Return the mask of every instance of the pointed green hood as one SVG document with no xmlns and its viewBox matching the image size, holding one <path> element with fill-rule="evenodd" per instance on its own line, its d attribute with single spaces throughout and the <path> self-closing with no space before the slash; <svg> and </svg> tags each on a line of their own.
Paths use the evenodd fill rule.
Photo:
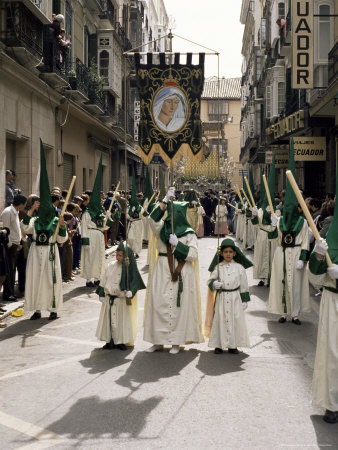
<svg viewBox="0 0 338 450">
<path fill-rule="evenodd" d="M 183 202 L 173 201 L 174 223 L 174 233 L 178 237 L 184 236 L 189 233 L 196 233 L 191 227 L 186 217 L 186 213 L 189 202 Z M 171 218 L 171 202 L 168 202 L 167 207 L 167 211 L 168 215 L 164 221 L 164 224 L 160 232 L 160 237 L 163 242 L 167 244 L 169 241 L 170 234 L 172 233 Z"/>
<path fill-rule="evenodd" d="M 249 169 L 249 180 L 248 178 L 250 189 L 251 191 L 253 196 L 254 196 L 255 190 L 254 185 L 253 174 L 253 170 L 251 166 Z M 251 201 L 251 198 L 249 194 L 249 198 Z M 254 199 L 255 201 L 255 198 Z"/>
<path fill-rule="evenodd" d="M 262 205 L 266 204 L 265 205 L 265 209 L 267 205 L 267 198 L 264 185 L 263 178 L 263 170 L 264 169 L 260 168 L 260 198 L 258 206 L 258 208 L 262 208 Z"/>
<path fill-rule="evenodd" d="M 239 247 L 237 247 L 234 241 L 230 238 L 227 238 L 222 241 L 221 246 L 221 250 L 227 247 L 231 247 L 236 251 L 236 255 L 233 257 L 234 261 L 240 264 L 246 269 L 253 266 L 253 264 L 242 252 Z M 208 269 L 209 272 L 213 272 L 214 269 L 217 265 L 218 264 L 224 260 L 221 254 L 219 254 L 216 252 L 210 265 Z"/>
<path fill-rule="evenodd" d="M 331 259 L 334 264 L 338 264 L 338 207 L 337 203 L 338 195 L 338 159 L 336 165 L 336 200 L 334 214 L 333 218 L 326 236 L 326 240 L 328 245 L 328 252 Z"/>
<path fill-rule="evenodd" d="M 148 167 L 146 171 L 145 188 L 145 194 L 144 196 L 148 203 L 153 194 L 153 190 L 149 172 Z M 153 197 L 150 203 L 147 208 L 148 213 L 150 213 L 152 210 L 155 204 L 155 198 Z"/>
<path fill-rule="evenodd" d="M 199 203 L 199 201 L 197 197 L 196 193 L 194 189 L 189 189 L 186 193 L 184 197 L 184 201 L 191 203 L 193 201 L 197 201 L 195 202 Z"/>
<path fill-rule="evenodd" d="M 159 173 L 159 188 L 160 190 L 158 200 L 161 201 L 162 201 L 166 194 L 165 180 L 164 179 L 163 171 L 160 168 Z"/>
<path fill-rule="evenodd" d="M 300 216 L 298 209 L 298 202 L 291 185 L 287 178 L 285 199 L 283 211 L 283 221 L 286 231 L 291 231 L 295 226 Z M 292 173 L 295 178 L 294 147 L 293 138 L 291 138 L 290 146 L 289 163 L 289 169 Z"/>
<path fill-rule="evenodd" d="M 37 232 L 42 231 L 48 231 L 50 236 L 54 233 L 58 220 L 55 214 L 55 210 L 53 206 L 52 201 L 46 164 L 45 154 L 42 142 L 40 138 L 40 205 L 38 211 L 38 217 L 35 221 L 35 228 Z"/>
<path fill-rule="evenodd" d="M 96 222 L 99 218 L 104 221 L 104 218 L 101 200 L 102 178 L 102 154 L 101 154 L 99 163 L 95 180 L 92 192 L 89 203 L 87 207 L 87 211 L 90 214 L 92 221 Z"/>
<path fill-rule="evenodd" d="M 132 177 L 132 185 L 131 196 L 129 200 L 129 209 L 128 213 L 131 218 L 138 218 L 139 213 L 140 213 L 142 208 L 139 202 L 138 201 L 137 196 L 136 183 L 135 172 L 133 168 Z"/>
<path fill-rule="evenodd" d="M 124 255 L 122 265 L 122 271 L 120 284 L 120 288 L 122 291 L 126 290 L 130 290 L 134 295 L 138 290 L 145 289 L 146 287 L 143 282 L 142 278 L 138 270 L 136 261 L 134 257 L 134 252 L 128 244 L 127 246 L 127 255 L 126 253 L 126 243 L 121 240 L 116 250 L 123 251 Z M 127 269 L 126 262 L 126 258 L 128 253 L 129 264 Z"/>
</svg>

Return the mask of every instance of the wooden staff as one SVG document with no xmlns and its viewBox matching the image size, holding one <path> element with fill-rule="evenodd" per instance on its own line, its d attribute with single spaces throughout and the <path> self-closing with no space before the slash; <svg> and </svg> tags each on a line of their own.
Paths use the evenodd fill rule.
<svg viewBox="0 0 338 450">
<path fill-rule="evenodd" d="M 307 206 L 304 200 L 296 182 L 292 173 L 290 170 L 286 170 L 286 175 L 294 192 L 301 207 L 310 227 L 314 236 L 317 241 L 321 238 L 316 226 L 314 222 Z M 327 264 L 330 268 L 332 265 L 332 261 L 327 251 L 326 254 L 326 258 Z"/>
<path fill-rule="evenodd" d="M 120 181 L 119 181 L 114 192 L 114 194 L 112 200 L 110 204 L 107 212 L 110 212 L 112 208 L 113 204 L 115 200 L 116 194 L 117 194 L 120 183 Z M 104 223 L 104 227 L 106 226 L 107 218 L 106 216 Z"/>
<path fill-rule="evenodd" d="M 245 192 L 243 188 L 242 191 L 247 201 L 247 203 L 248 203 L 250 208 L 251 208 L 255 207 L 250 203 L 250 201 Z"/>
<path fill-rule="evenodd" d="M 242 204 L 243 206 L 243 200 L 241 195 L 240 190 L 236 184 L 235 189 L 239 197 Z"/>
<path fill-rule="evenodd" d="M 146 208 L 144 208 L 144 212 L 147 212 L 149 206 L 151 202 L 155 195 L 155 192 L 154 192 L 151 197 L 149 201 L 148 200 Z"/>
<path fill-rule="evenodd" d="M 230 203 L 227 204 L 230 206 L 237 211 L 238 211 L 238 208 Z"/>
<path fill-rule="evenodd" d="M 271 212 L 271 216 L 272 215 L 274 214 L 274 210 L 273 206 L 269 189 L 265 174 L 262 175 L 264 186 L 265 188 L 268 201 Z"/>
<path fill-rule="evenodd" d="M 245 182 L 247 186 L 247 187 L 252 203 L 253 207 L 252 205 L 253 208 L 255 206 L 255 202 L 253 196 L 248 180 L 246 176 L 244 177 L 245 181 Z"/>
<path fill-rule="evenodd" d="M 68 191 L 63 207 L 61 211 L 60 216 L 63 216 L 66 210 L 67 204 L 68 206 L 70 196 L 74 185 L 75 183 L 76 178 L 75 174 L 72 178 Z M 56 242 L 56 240 L 59 230 L 60 225 L 58 221 L 58 223 L 54 234 L 54 238 Z"/>
</svg>

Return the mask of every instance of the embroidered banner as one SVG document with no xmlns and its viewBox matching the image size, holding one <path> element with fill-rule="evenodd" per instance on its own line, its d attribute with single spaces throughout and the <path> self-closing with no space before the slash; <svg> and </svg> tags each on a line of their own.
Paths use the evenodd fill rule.
<svg viewBox="0 0 338 450">
<path fill-rule="evenodd" d="M 199 56 L 199 65 L 192 65 L 192 54 L 188 54 L 186 64 L 179 64 L 180 54 L 175 52 L 173 64 L 166 64 L 166 54 L 160 54 L 160 64 L 153 64 L 151 52 L 147 56 L 147 64 L 140 64 L 140 54 L 135 54 L 137 84 L 140 100 L 139 144 L 138 148 L 140 156 L 146 164 L 150 163 L 155 153 L 159 153 L 167 165 L 173 164 L 184 152 L 190 151 L 194 158 L 202 158 L 202 128 L 200 116 L 201 97 L 204 80 L 204 62 L 205 56 L 202 52 Z"/>
</svg>

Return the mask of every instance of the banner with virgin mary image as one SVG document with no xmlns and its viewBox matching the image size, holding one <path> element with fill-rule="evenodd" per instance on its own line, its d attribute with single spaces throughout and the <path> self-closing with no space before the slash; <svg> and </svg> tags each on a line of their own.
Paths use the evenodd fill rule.
<svg viewBox="0 0 338 450">
<path fill-rule="evenodd" d="M 199 62 L 196 66 L 192 64 L 192 54 L 187 54 L 186 63 L 180 65 L 180 54 L 175 52 L 173 64 L 167 63 L 166 58 L 170 58 L 163 53 L 159 54 L 159 64 L 153 64 L 151 52 L 147 54 L 147 64 L 140 64 L 140 56 L 137 52 L 135 56 L 136 72 L 136 79 L 140 101 L 139 143 L 138 150 L 141 157 L 146 164 L 150 163 L 155 153 L 159 153 L 168 166 L 174 163 L 183 153 L 190 152 L 191 157 L 198 159 L 202 158 L 202 128 L 200 116 L 201 98 L 204 81 L 204 64 L 205 54 L 199 54 Z"/>
</svg>

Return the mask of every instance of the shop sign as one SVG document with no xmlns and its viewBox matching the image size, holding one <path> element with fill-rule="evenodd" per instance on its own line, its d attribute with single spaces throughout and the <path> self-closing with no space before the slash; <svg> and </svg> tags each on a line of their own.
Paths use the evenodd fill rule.
<svg viewBox="0 0 338 450">
<path fill-rule="evenodd" d="M 273 154 L 273 152 L 271 151 L 267 151 L 265 154 L 265 164 L 272 164 Z"/>
<path fill-rule="evenodd" d="M 275 151 L 275 168 L 286 168 L 288 167 L 289 157 L 289 151 L 286 147 L 285 149 L 279 149 Z"/>
<path fill-rule="evenodd" d="M 326 137 L 294 137 L 294 149 L 295 161 L 326 161 Z"/>
<path fill-rule="evenodd" d="M 304 127 L 304 110 L 299 110 L 293 114 L 283 119 L 272 125 L 266 129 L 266 134 L 270 135 L 273 134 L 275 139 L 296 131 Z"/>
<path fill-rule="evenodd" d="M 292 89 L 313 89 L 313 0 L 293 0 L 292 5 Z"/>
</svg>

